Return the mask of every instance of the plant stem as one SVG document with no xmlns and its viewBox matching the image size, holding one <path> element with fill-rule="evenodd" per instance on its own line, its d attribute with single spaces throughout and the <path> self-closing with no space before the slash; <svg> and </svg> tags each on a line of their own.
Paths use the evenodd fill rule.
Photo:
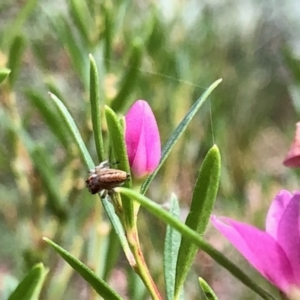
<svg viewBox="0 0 300 300">
<path fill-rule="evenodd" d="M 134 227 L 129 230 L 131 231 L 127 231 L 127 238 L 131 249 L 136 261 L 136 265 L 134 266 L 133 267 L 134 271 L 138 274 L 144 283 L 150 294 L 153 300 L 162 300 L 162 298 L 158 290 L 156 285 L 153 280 L 150 273 L 141 250 L 137 230 L 135 225 Z"/>
</svg>

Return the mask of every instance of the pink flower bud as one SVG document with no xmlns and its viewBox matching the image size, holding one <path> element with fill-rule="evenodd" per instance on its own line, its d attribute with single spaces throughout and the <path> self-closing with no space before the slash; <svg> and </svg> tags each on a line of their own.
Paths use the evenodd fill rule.
<svg viewBox="0 0 300 300">
<path fill-rule="evenodd" d="M 137 100 L 131 107 L 125 117 L 125 122 L 126 126 L 125 131 L 125 139 L 128 157 L 133 176 L 137 178 L 142 178 L 150 174 L 155 170 L 159 163 L 161 155 L 161 150 L 160 137 L 155 117 L 148 103 L 143 100 Z"/>
</svg>

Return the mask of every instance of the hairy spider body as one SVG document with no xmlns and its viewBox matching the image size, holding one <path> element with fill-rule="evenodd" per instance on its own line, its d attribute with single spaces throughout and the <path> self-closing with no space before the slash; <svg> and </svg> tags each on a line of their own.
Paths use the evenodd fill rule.
<svg viewBox="0 0 300 300">
<path fill-rule="evenodd" d="M 104 161 L 94 168 L 90 170 L 89 175 L 86 181 L 86 186 L 93 195 L 102 191 L 106 191 L 109 193 L 113 193 L 113 189 L 124 184 L 130 177 L 128 173 L 124 171 L 116 169 L 111 169 L 108 161 Z"/>
</svg>

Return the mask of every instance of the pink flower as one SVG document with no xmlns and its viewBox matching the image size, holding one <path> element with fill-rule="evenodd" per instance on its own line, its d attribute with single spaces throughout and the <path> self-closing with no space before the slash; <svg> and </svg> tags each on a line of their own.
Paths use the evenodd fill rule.
<svg viewBox="0 0 300 300">
<path fill-rule="evenodd" d="M 161 155 L 161 150 L 160 137 L 155 117 L 148 103 L 143 100 L 138 100 L 131 107 L 125 117 L 125 122 L 126 126 L 125 131 L 125 139 L 128 157 L 133 175 L 138 178 L 142 178 L 152 173 L 158 165 Z"/>
<path fill-rule="evenodd" d="M 300 167 L 300 123 L 299 121 L 296 125 L 296 129 L 293 143 L 292 144 L 288 153 L 285 158 L 283 163 L 286 167 L 295 168 Z"/>
<path fill-rule="evenodd" d="M 300 198 L 300 190 L 292 194 L 285 190 L 281 190 L 277 195 L 273 201 L 267 215 L 265 232 L 259 229 L 247 224 L 235 221 L 229 218 L 212 216 L 211 219 L 214 225 L 234 246 L 264 277 L 274 285 L 290 299 L 295 299 L 295 294 L 299 295 L 300 289 L 300 226 L 299 220 Z"/>
</svg>

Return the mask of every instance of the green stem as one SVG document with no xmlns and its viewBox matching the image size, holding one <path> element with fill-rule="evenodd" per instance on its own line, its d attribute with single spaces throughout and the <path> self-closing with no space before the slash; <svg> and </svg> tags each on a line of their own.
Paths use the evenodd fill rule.
<svg viewBox="0 0 300 300">
<path fill-rule="evenodd" d="M 127 232 L 127 238 L 131 249 L 136 261 L 136 265 L 134 267 L 135 272 L 138 274 L 144 283 L 150 294 L 153 300 L 162 300 L 162 298 L 158 290 L 156 285 L 153 280 L 150 273 L 141 250 L 137 230 L 135 225 L 131 230 Z"/>
<path fill-rule="evenodd" d="M 116 214 L 119 218 L 123 227 L 124 228 L 125 228 L 126 222 L 123 209 L 122 204 L 121 198 L 119 193 L 113 193 L 111 196 L 111 201 L 114 207 L 114 209 Z"/>
<path fill-rule="evenodd" d="M 233 275 L 237 278 L 243 283 L 263 298 L 263 299 L 268 300 L 275 299 L 272 296 L 259 286 L 250 278 L 236 265 L 220 252 L 214 248 L 209 244 L 196 232 L 175 218 L 168 212 L 161 208 L 158 204 L 154 202 L 142 195 L 137 193 L 132 190 L 120 187 L 114 189 L 122 194 L 124 194 L 138 202 L 143 206 L 150 212 L 174 228 L 181 233 L 183 237 L 189 238 L 191 242 L 195 243 L 199 248 L 205 252 L 211 257 L 219 264 L 225 268 Z"/>
</svg>

